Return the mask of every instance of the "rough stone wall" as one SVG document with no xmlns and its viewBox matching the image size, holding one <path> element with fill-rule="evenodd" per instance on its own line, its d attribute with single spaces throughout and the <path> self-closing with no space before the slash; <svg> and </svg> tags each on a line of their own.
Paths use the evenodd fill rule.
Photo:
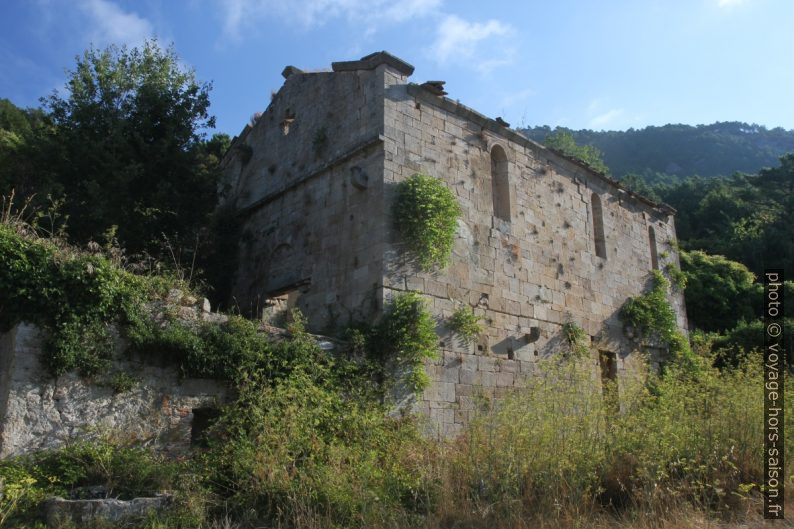
<svg viewBox="0 0 794 529">
<path fill-rule="evenodd" d="M 649 227 L 654 227 L 659 268 L 679 261 L 673 246 L 675 230 L 671 212 L 623 190 L 577 162 L 558 155 L 466 107 L 407 81 L 406 69 L 382 63 L 374 69 L 291 75 L 253 130 L 247 128 L 239 138 L 254 149 L 247 167 L 233 153 L 226 167 L 232 199 L 246 220 L 236 295 L 242 306 L 252 306 L 286 285 L 302 285 L 298 303 L 315 331 L 353 319 L 373 321 L 396 291 L 418 290 L 424 293 L 437 320 L 442 358 L 428 367 L 433 383 L 413 407 L 429 416 L 438 435 L 455 435 L 470 420 L 477 395 L 498 398 L 537 371 L 537 361 L 563 349 L 562 324 L 573 321 L 591 337 L 593 378 L 600 380 L 600 351 L 614 353 L 618 382 L 639 371 L 644 360 L 633 352 L 640 346 L 626 338 L 616 314 L 627 298 L 644 292 L 652 269 Z M 419 171 L 441 179 L 454 191 L 463 210 L 449 268 L 422 274 L 409 264 L 393 229 L 389 213 L 397 183 Z M 473 307 L 485 320 L 486 333 L 475 343 L 465 344 L 445 327 L 445 321 L 461 306 Z M 312 132 L 321 126 L 333 131 L 327 152 L 314 151 Z M 604 255 L 596 248 L 593 195 L 600 201 Z M 681 328 L 687 328 L 682 294 L 671 295 Z M 295 115 L 292 131 L 284 137 L 278 126 L 288 107 Z M 506 171 L 507 189 L 495 185 L 491 170 Z M 492 163 L 492 153 L 502 150 L 507 161 Z M 658 361 L 662 349 L 649 348 L 651 362 Z M 501 200 L 501 212 L 494 213 L 494 189 Z"/>
<path fill-rule="evenodd" d="M 195 408 L 217 408 L 227 398 L 228 390 L 224 385 L 205 379 L 181 379 L 174 368 L 157 366 L 145 361 L 121 357 L 114 359 L 109 373 L 122 371 L 140 380 L 131 391 L 115 394 L 113 389 L 100 384 L 101 380 L 86 381 L 71 373 L 53 380 L 41 364 L 42 336 L 34 326 L 21 324 L 0 337 L 0 356 L 3 362 L 3 377 L 0 383 L 0 458 L 57 447 L 71 440 L 106 434 L 153 443 L 165 451 L 177 453 L 184 452 L 190 445 Z"/>
<path fill-rule="evenodd" d="M 463 209 L 449 268 L 433 273 L 419 273 L 405 263 L 396 234 L 390 233 L 391 245 L 387 251 L 384 282 L 387 298 L 390 290 L 416 289 L 426 294 L 439 321 L 443 358 L 429 369 L 433 383 L 415 407 L 428 415 L 441 435 L 455 435 L 469 419 L 474 409 L 474 394 L 497 397 L 535 371 L 537 360 L 565 348 L 560 330 L 567 321 L 578 323 L 592 339 L 594 377 L 599 377 L 599 350 L 616 354 L 618 381 L 638 368 L 637 344 L 626 339 L 617 313 L 628 297 L 641 294 L 650 280 L 651 262 L 649 227 L 654 229 L 661 268 L 668 262 L 679 264 L 672 243 L 676 235 L 672 217 L 623 191 L 587 169 L 532 142 L 461 105 L 432 94 L 418 86 L 395 83 L 387 88 L 385 103 L 385 188 L 387 205 L 396 183 L 419 171 L 442 179 L 454 192 Z M 464 344 L 443 325 L 459 306 L 473 307 L 484 319 L 486 331 L 478 343 Z M 494 215 L 491 152 L 501 148 L 507 154 L 510 206 L 509 222 Z M 606 257 L 598 257 L 595 247 L 592 194 L 601 198 Z M 671 296 L 683 329 L 686 325 L 681 293 Z M 650 351 L 653 361 L 658 360 L 659 349 Z"/>
<path fill-rule="evenodd" d="M 252 129 L 246 129 L 236 143 L 249 145 L 254 153 L 244 166 L 237 151 L 228 158 L 225 170 L 229 192 L 226 202 L 235 204 L 244 222 L 239 258 L 241 264 L 234 288 L 234 300 L 245 312 L 260 313 L 269 295 L 291 292 L 295 296 L 288 303 L 298 306 L 309 319 L 310 327 L 317 331 L 355 319 L 367 319 L 379 310 L 384 232 L 382 178 L 383 82 L 385 65 L 371 70 L 319 73 L 296 73 L 290 76 Z M 283 116 L 292 116 L 289 133 L 285 135 L 282 130 Z"/>
</svg>

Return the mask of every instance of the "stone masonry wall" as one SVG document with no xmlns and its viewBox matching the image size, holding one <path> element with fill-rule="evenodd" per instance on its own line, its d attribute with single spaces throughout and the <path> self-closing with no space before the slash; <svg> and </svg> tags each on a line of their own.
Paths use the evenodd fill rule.
<svg viewBox="0 0 794 529">
<path fill-rule="evenodd" d="M 3 364 L 0 382 L 0 458 L 57 447 L 71 440 L 106 434 L 152 444 L 167 452 L 180 453 L 190 448 L 195 409 L 217 409 L 229 396 L 229 390 L 224 384 L 204 379 L 182 379 L 174 367 L 152 365 L 152 358 L 145 361 L 121 354 L 113 360 L 107 374 L 92 380 L 83 380 L 75 374 L 69 374 L 53 379 L 41 364 L 42 336 L 35 326 L 20 324 L 7 333 L 0 335 L 0 358 Z M 131 390 L 117 394 L 106 384 L 112 373 L 123 372 L 139 380 Z M 184 306 L 180 311 L 181 317 L 196 316 L 197 310 Z"/>
<path fill-rule="evenodd" d="M 291 292 L 295 298 L 289 304 L 298 306 L 307 317 L 313 330 L 320 331 L 334 325 L 369 318 L 380 309 L 384 222 L 382 193 L 383 129 L 382 106 L 384 65 L 372 70 L 329 73 L 296 73 L 290 76 L 254 127 L 245 131 L 237 141 L 250 145 L 254 154 L 244 167 L 237 153 L 227 161 L 225 172 L 231 189 L 226 201 L 235 204 L 243 219 L 244 227 L 239 257 L 241 264 L 234 288 L 234 300 L 246 313 L 261 313 L 267 295 Z M 293 116 L 288 135 L 282 132 L 284 115 Z"/>
<path fill-rule="evenodd" d="M 532 142 L 465 107 L 394 78 L 387 86 L 385 104 L 385 203 L 390 204 L 395 184 L 418 171 L 442 179 L 454 192 L 463 210 L 449 268 L 433 273 L 419 273 L 405 263 L 396 234 L 389 233 L 391 245 L 387 251 L 384 284 L 387 291 L 420 290 L 429 298 L 438 322 L 443 359 L 428 367 L 433 383 L 415 408 L 428 415 L 440 435 L 453 435 L 461 430 L 474 410 L 474 394 L 497 398 L 510 388 L 522 384 L 522 378 L 534 372 L 537 360 L 562 351 L 561 326 L 569 320 L 583 327 L 592 340 L 594 376 L 599 377 L 599 350 L 617 354 L 618 381 L 638 369 L 637 344 L 625 338 L 617 313 L 627 298 L 642 293 L 650 280 L 651 262 L 649 227 L 654 227 L 661 269 L 668 263 L 679 264 L 673 245 L 675 231 L 672 216 L 633 197 L 587 169 Z M 503 149 L 508 158 L 510 221 L 504 221 L 493 214 L 491 151 L 496 146 Z M 472 307 L 484 318 L 486 333 L 477 343 L 464 344 L 443 325 L 459 306 Z M 606 257 L 598 257 L 595 250 L 592 195 L 601 197 Z M 687 328 L 681 293 L 671 296 L 682 328 Z M 654 362 L 661 350 L 650 350 Z"/>
</svg>

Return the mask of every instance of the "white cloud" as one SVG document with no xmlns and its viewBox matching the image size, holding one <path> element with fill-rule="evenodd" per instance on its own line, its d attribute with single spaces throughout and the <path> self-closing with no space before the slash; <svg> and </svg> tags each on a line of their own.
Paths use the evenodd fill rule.
<svg viewBox="0 0 794 529">
<path fill-rule="evenodd" d="M 425 16 L 436 11 L 444 0 L 220 0 L 219 4 L 222 11 L 224 34 L 228 38 L 239 39 L 246 30 L 269 17 L 275 17 L 292 22 L 305 29 L 321 26 L 331 20 L 342 18 L 362 25 L 362 33 L 371 34 L 379 27 Z"/>
<path fill-rule="evenodd" d="M 471 63 L 478 69 L 485 71 L 510 62 L 512 50 L 508 47 L 502 45 L 489 47 L 490 53 L 483 53 L 481 49 L 485 42 L 497 38 L 504 45 L 503 38 L 512 34 L 512 28 L 508 25 L 493 19 L 483 23 L 466 21 L 455 15 L 447 15 L 442 20 L 437 30 L 437 36 L 432 49 L 432 56 L 439 62 L 446 62 L 450 61 Z"/>
<path fill-rule="evenodd" d="M 721 7 L 732 7 L 737 6 L 744 3 L 747 3 L 747 0 L 718 0 L 718 6 Z"/>
<path fill-rule="evenodd" d="M 127 12 L 109 0 L 81 0 L 79 7 L 90 19 L 88 35 L 94 45 L 101 46 L 108 44 L 126 44 L 130 46 L 142 45 L 145 39 L 154 35 L 154 28 L 150 21 L 132 12 Z"/>
<path fill-rule="evenodd" d="M 624 110 L 621 108 L 613 108 L 590 119 L 588 127 L 592 129 L 603 129 L 611 124 L 614 124 L 615 120 L 624 114 Z"/>
</svg>

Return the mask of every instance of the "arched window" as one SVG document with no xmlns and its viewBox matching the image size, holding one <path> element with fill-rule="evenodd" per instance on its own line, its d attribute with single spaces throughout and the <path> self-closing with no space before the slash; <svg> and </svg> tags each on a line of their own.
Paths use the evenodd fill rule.
<svg viewBox="0 0 794 529">
<path fill-rule="evenodd" d="M 655 231 L 653 227 L 649 225 L 648 231 L 650 248 L 651 262 L 653 270 L 658 270 L 659 268 Z"/>
<path fill-rule="evenodd" d="M 591 199 L 595 247 L 597 257 L 607 258 L 603 221 L 603 212 L 600 197 L 595 193 L 593 193 Z"/>
<path fill-rule="evenodd" d="M 507 157 L 503 148 L 496 144 L 491 151 L 491 171 L 492 183 L 493 215 L 507 222 L 511 221 L 509 180 L 508 173 L 508 164 Z"/>
</svg>

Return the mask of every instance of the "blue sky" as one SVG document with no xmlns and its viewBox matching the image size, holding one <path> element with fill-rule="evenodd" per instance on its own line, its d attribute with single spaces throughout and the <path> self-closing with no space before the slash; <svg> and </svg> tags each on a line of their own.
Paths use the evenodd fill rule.
<svg viewBox="0 0 794 529">
<path fill-rule="evenodd" d="M 134 45 L 155 34 L 164 43 L 172 42 L 185 63 L 195 68 L 198 79 L 213 82 L 212 107 L 219 131 L 237 134 L 254 112 L 263 110 L 283 80 L 279 74 L 288 63 L 303 69 L 329 68 L 331 61 L 356 59 L 373 51 L 386 50 L 417 66 L 411 81 L 444 80 L 449 96 L 489 116 L 502 116 L 514 126 L 548 125 L 613 130 L 676 123 L 696 124 L 735 120 L 794 130 L 794 3 L 790 0 L 559 0 L 553 1 L 339 0 L 4 0 L 0 6 L 0 95 L 21 106 L 37 105 L 38 98 L 62 87 L 75 56 L 91 44 L 101 47 L 111 43 Z"/>
</svg>

